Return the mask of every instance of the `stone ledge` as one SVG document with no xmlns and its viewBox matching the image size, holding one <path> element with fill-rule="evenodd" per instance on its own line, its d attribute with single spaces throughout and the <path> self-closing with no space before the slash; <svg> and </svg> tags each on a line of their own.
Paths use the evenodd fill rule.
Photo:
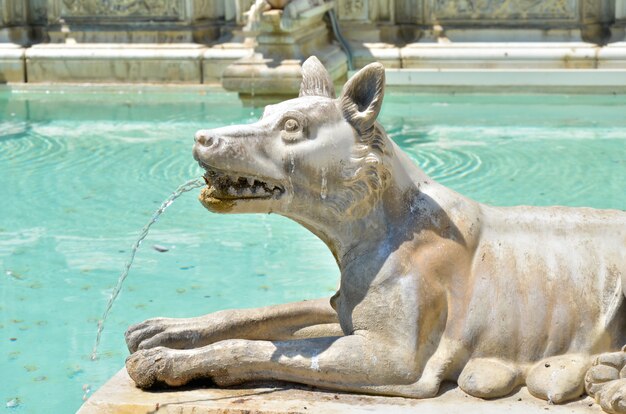
<svg viewBox="0 0 626 414">
<path fill-rule="evenodd" d="M 579 42 L 553 42 L 549 43 L 523 42 L 517 43 L 475 42 L 471 43 L 414 43 L 401 47 L 385 43 L 364 43 L 353 49 L 355 67 L 359 68 L 373 61 L 381 61 L 388 70 L 389 85 L 444 87 L 460 91 L 459 87 L 469 87 L 468 91 L 488 91 L 492 86 L 529 87 L 547 86 L 552 88 L 567 87 L 574 92 L 596 87 L 606 88 L 595 93 L 626 91 L 624 74 L 626 70 L 626 42 L 620 42 L 601 47 Z M 0 45 L 0 82 L 91 83 L 141 83 L 216 84 L 221 82 L 223 72 L 227 66 L 241 58 L 253 54 L 247 44 L 234 42 L 208 46 L 196 44 L 46 44 L 23 48 L 13 44 Z"/>
<path fill-rule="evenodd" d="M 185 83 L 198 84 L 202 83 L 202 75 L 201 60 L 204 47 L 195 44 L 175 45 L 136 45 L 114 44 L 81 44 L 69 45 L 47 44 L 30 47 L 25 53 L 28 82 L 100 82 L 169 83 Z"/>
<path fill-rule="evenodd" d="M 47 58 L 54 59 L 63 58 L 68 59 L 89 57 L 118 58 L 136 58 L 153 59 L 157 58 L 170 59 L 190 58 L 199 59 L 206 47 L 202 45 L 193 43 L 185 44 L 135 44 L 113 43 L 101 44 L 97 43 L 55 44 L 51 43 L 34 45 L 26 50 L 26 58 Z"/>
<path fill-rule="evenodd" d="M 396 87 L 409 87 L 408 90 L 469 92 L 486 91 L 502 92 L 511 91 L 531 92 L 586 93 L 626 93 L 626 68 L 619 69 L 481 69 L 386 69 L 387 86 Z"/>
<path fill-rule="evenodd" d="M 549 69 L 573 69 L 624 68 L 626 60 L 626 42 L 618 42 L 602 47 L 580 42 L 521 42 L 517 43 L 497 42 L 443 43 L 422 43 L 409 44 L 400 48 L 385 43 L 365 43 L 361 45 L 353 45 L 355 66 L 357 68 L 374 61 L 381 61 L 386 68 L 419 69 L 516 69 L 520 70 Z"/>
<path fill-rule="evenodd" d="M 548 413 L 557 414 L 602 413 L 600 407 L 589 397 L 560 406 L 550 405 L 546 402 L 532 397 L 524 387 L 512 395 L 502 399 L 487 401 L 468 396 L 455 387 L 449 388 L 433 399 L 419 400 L 395 397 L 383 397 L 349 394 L 315 390 L 306 387 L 282 384 L 275 387 L 266 385 L 258 388 L 219 389 L 215 388 L 193 389 L 172 392 L 167 390 L 155 392 L 145 392 L 136 388 L 123 368 L 92 396 L 80 409 L 77 414 L 98 414 L 175 413 L 179 414 L 196 413 L 240 414 L 247 413 L 267 414 L 328 413 L 408 413 L 485 414 L 505 413 L 510 414 Z"/>
</svg>

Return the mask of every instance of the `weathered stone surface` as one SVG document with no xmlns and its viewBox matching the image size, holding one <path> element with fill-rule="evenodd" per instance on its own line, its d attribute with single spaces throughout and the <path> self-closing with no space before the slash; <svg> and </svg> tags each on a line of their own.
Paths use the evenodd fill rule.
<svg viewBox="0 0 626 414">
<path fill-rule="evenodd" d="M 225 44 L 219 44 L 205 50 L 202 57 L 202 67 L 203 83 L 221 83 L 223 74 L 227 67 L 239 60 L 253 55 L 253 49 L 242 43 L 227 43 Z"/>
<path fill-rule="evenodd" d="M 14 82 L 25 82 L 24 53 L 25 49 L 17 45 L 9 44 L 0 44 L 0 84 Z"/>
<path fill-rule="evenodd" d="M 80 43 L 187 43 L 192 42 L 205 43 L 213 41 L 220 36 L 221 27 L 225 25 L 225 1 L 191 0 L 163 0 L 145 1 L 113 0 L 105 2 L 95 1 L 72 1 L 50 0 L 45 11 L 47 18 L 47 29 L 49 41 L 53 43 L 64 43 L 66 39 Z M 36 2 L 42 0 L 30 0 Z"/>
<path fill-rule="evenodd" d="M 308 56 L 315 54 L 328 69 L 332 79 L 337 80 L 345 76 L 347 69 L 347 59 L 345 54 L 331 39 L 327 28 L 323 21 L 324 14 L 332 8 L 332 3 L 324 3 L 304 11 L 295 18 L 285 18 L 286 11 L 274 9 L 253 14 L 254 18 L 247 27 L 255 29 L 254 36 L 256 42 L 254 53 L 230 64 L 222 71 L 222 84 L 225 89 L 247 96 L 263 95 L 286 96 L 297 95 L 302 77 L 301 65 Z"/>
<path fill-rule="evenodd" d="M 242 414 L 247 413 L 267 414 L 324 413 L 398 413 L 494 414 L 514 414 L 549 413 L 557 414 L 602 413 L 601 409 L 588 397 L 560 406 L 550 405 L 531 396 L 524 387 L 503 399 L 487 401 L 469 396 L 450 384 L 437 397 L 427 400 L 417 400 L 398 397 L 383 397 L 338 393 L 283 383 L 268 383 L 258 386 L 225 389 L 213 388 L 195 388 L 181 390 L 143 391 L 137 388 L 123 368 L 108 382 L 89 398 L 77 414 L 123 414 L 170 413 Z"/>
<path fill-rule="evenodd" d="M 452 21 L 456 22 L 469 21 L 477 22 L 486 21 L 495 21 L 515 23 L 519 24 L 520 20 L 527 21 L 537 20 L 542 21 L 578 21 L 578 0 L 553 0 L 536 2 L 532 1 L 506 0 L 478 0 L 470 2 L 466 1 L 444 0 L 425 0 L 427 13 L 430 18 L 428 22 L 445 22 Z"/>
<path fill-rule="evenodd" d="M 225 89 L 237 92 L 242 95 L 262 95 L 293 96 L 297 94 L 302 80 L 302 62 L 297 59 L 288 59 L 277 61 L 265 58 L 257 53 L 236 61 L 224 69 L 222 76 L 222 84 Z M 347 73 L 345 54 L 336 47 L 327 47 L 320 50 L 320 58 L 328 68 L 333 80 L 341 79 Z"/>
<path fill-rule="evenodd" d="M 53 20 L 57 18 L 71 19 L 72 18 L 131 18 L 148 19 L 153 18 L 168 19 L 181 19 L 185 17 L 185 0 L 155 0 L 140 2 L 132 0 L 114 0 L 105 2 L 93 1 L 72 1 L 52 0 L 51 3 L 49 19 Z"/>
<path fill-rule="evenodd" d="M 556 69 L 534 70 L 496 69 L 450 69 L 444 68 L 432 69 L 391 69 L 387 71 L 388 84 L 395 87 L 407 87 L 412 86 L 421 91 L 442 92 L 473 92 L 490 91 L 497 93 L 520 91 L 524 92 L 585 93 L 626 93 L 626 70 L 622 68 L 608 69 Z"/>
<path fill-rule="evenodd" d="M 360 68 L 365 66 L 370 63 L 377 62 L 384 64 L 386 68 L 402 68 L 402 48 L 396 46 L 392 44 L 384 43 L 366 43 L 359 46 L 353 46 L 353 64 L 355 68 Z"/>
<path fill-rule="evenodd" d="M 204 48 L 199 45 L 121 45 L 81 44 L 79 45 L 37 45 L 26 50 L 26 63 L 29 82 L 140 82 L 202 83 L 201 58 Z"/>
<path fill-rule="evenodd" d="M 468 43 L 430 44 L 416 43 L 408 45 L 401 49 L 402 68 L 465 69 L 475 68 L 480 69 L 529 69 L 533 70 L 542 69 L 589 69 L 598 67 L 598 48 L 586 43 L 579 42 L 561 43 L 506 43 L 496 44 L 486 42 L 482 43 Z M 624 51 L 623 47 L 615 49 L 619 50 Z"/>
<path fill-rule="evenodd" d="M 460 1 L 444 0 L 335 0 L 335 9 L 346 38 L 368 42 L 393 41 L 403 42 L 416 40 L 433 27 L 441 25 L 454 40 L 463 41 L 489 40 L 494 41 L 510 40 L 531 41 L 543 35 L 552 40 L 566 40 L 566 36 L 601 44 L 622 39 L 625 35 L 624 0 L 551 0 L 541 1 L 489 0 Z M 222 34 L 232 31 L 233 25 L 245 25 L 245 15 L 254 0 L 158 0 L 141 2 L 129 0 L 94 1 L 78 0 L 7 0 L 0 3 L 0 30 L 3 26 L 11 32 L 10 41 L 24 44 L 45 41 L 47 32 L 51 41 L 59 41 L 67 30 L 73 31 L 75 40 L 86 42 L 132 42 L 142 38 L 150 42 L 183 42 L 196 41 L 204 43 L 216 40 Z M 310 2 L 299 1 L 294 10 Z M 152 25 L 153 31 L 145 27 Z"/>
</svg>

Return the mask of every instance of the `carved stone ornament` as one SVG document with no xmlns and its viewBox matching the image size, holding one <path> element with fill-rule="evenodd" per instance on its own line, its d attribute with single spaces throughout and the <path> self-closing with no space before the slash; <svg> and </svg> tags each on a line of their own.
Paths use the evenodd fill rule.
<svg viewBox="0 0 626 414">
<path fill-rule="evenodd" d="M 368 0 L 338 0 L 338 9 L 339 17 L 344 20 L 363 20 L 367 19 L 368 13 Z"/>
<path fill-rule="evenodd" d="M 25 1 L 14 1 L 0 0 L 0 25 L 5 25 L 10 26 L 25 23 Z"/>
<path fill-rule="evenodd" d="M 437 20 L 498 20 L 533 19 L 538 20 L 561 19 L 576 19 L 578 15 L 577 0 L 548 0 L 542 1 L 528 0 L 429 0 L 431 13 Z"/>
<path fill-rule="evenodd" d="M 332 298 L 253 309 L 223 311 L 191 319 L 154 318 L 130 327 L 125 336 L 131 353 L 126 362 L 127 371 L 141 389 L 161 383 L 176 387 L 195 379 L 209 379 L 224 387 L 255 380 L 280 380 L 357 393 L 423 398 L 437 396 L 442 380 L 456 381 L 461 389 L 474 397 L 493 398 L 505 396 L 524 384 L 533 396 L 558 404 L 579 398 L 585 392 L 594 397 L 606 411 L 626 413 L 626 353 L 620 350 L 626 342 L 626 211 L 559 207 L 493 207 L 473 201 L 431 180 L 388 136 L 376 120 L 384 98 L 385 72 L 382 64 L 371 63 L 351 78 L 337 99 L 329 76 L 317 58 L 309 58 L 302 68 L 304 74 L 300 97 L 267 107 L 257 123 L 197 131 L 192 155 L 206 171 L 200 202 L 214 213 L 277 213 L 296 221 L 317 235 L 333 253 L 341 272 L 340 287 Z"/>
<path fill-rule="evenodd" d="M 180 0 L 152 0 L 148 1 L 128 0 L 61 0 L 61 15 L 64 17 L 143 17 L 147 18 L 154 17 L 158 18 L 169 17 L 179 17 L 182 11 Z"/>
</svg>

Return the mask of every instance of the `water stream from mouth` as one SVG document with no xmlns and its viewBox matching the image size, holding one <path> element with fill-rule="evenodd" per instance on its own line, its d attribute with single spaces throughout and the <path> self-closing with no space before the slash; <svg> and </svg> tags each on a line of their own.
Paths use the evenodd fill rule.
<svg viewBox="0 0 626 414">
<path fill-rule="evenodd" d="M 205 180 L 201 178 L 197 178 L 188 181 L 177 188 L 160 206 L 153 214 L 150 220 L 142 229 L 138 238 L 132 246 L 129 258 L 124 267 L 112 292 L 104 312 L 101 318 L 98 322 L 98 327 L 96 339 L 91 356 L 91 360 L 97 359 L 97 351 L 101 340 L 104 324 L 113 305 L 121 290 L 123 284 L 128 275 L 130 269 L 133 263 L 136 253 L 142 242 L 146 237 L 151 227 L 174 201 L 184 193 L 205 185 Z"/>
</svg>

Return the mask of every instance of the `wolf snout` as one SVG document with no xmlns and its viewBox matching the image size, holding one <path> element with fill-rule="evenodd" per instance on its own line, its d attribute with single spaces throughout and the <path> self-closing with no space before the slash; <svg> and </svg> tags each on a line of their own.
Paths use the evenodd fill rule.
<svg viewBox="0 0 626 414">
<path fill-rule="evenodd" d="M 218 137 L 213 134 L 211 130 L 200 130 L 195 133 L 194 139 L 195 143 L 202 146 L 207 148 L 215 146 L 219 141 Z"/>
</svg>

